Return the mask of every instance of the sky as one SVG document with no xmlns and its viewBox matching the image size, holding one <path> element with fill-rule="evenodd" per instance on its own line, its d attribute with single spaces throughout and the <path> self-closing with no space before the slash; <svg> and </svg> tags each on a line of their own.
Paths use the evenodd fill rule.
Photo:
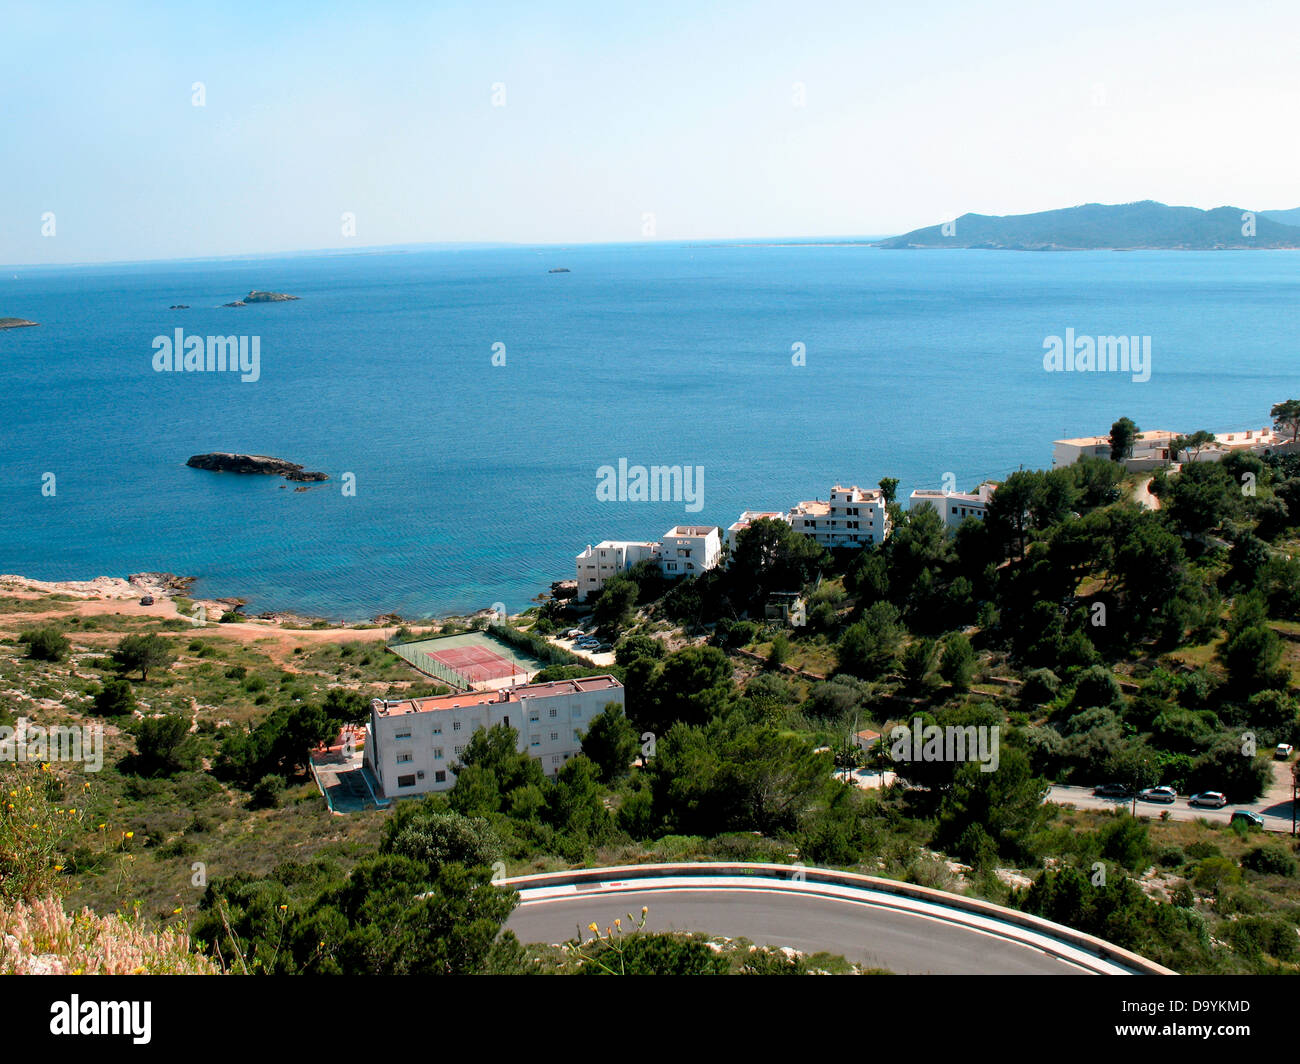
<svg viewBox="0 0 1300 1064">
<path fill-rule="evenodd" d="M 1207 208 L 1282 209 L 1300 206 L 1300 76 L 1294 58 L 1300 11 L 1294 0 L 1054 3 L 950 0 L 716 3 L 412 3 L 102 4 L 0 0 L 5 39 L 0 76 L 0 263 L 12 265 L 179 258 L 443 242 L 583 243 L 889 235 L 973 212 L 1002 214 L 1145 199 Z"/>
</svg>

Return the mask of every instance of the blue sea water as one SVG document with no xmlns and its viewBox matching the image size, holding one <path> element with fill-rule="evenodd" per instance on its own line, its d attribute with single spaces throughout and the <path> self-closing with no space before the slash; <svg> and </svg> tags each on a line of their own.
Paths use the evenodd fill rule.
<svg viewBox="0 0 1300 1064">
<path fill-rule="evenodd" d="M 444 249 L 65 268 L 8 268 L 0 272 L 0 314 L 35 319 L 39 328 L 0 331 L 0 570 L 48 580 L 160 570 L 198 576 L 200 594 L 247 596 L 252 609 L 291 609 L 352 620 L 391 610 L 415 616 L 480 608 L 497 601 L 519 610 L 552 580 L 573 577 L 573 555 L 602 538 L 655 538 L 676 522 L 729 525 L 743 508 L 785 508 L 797 500 L 824 497 L 834 482 L 873 486 L 886 474 L 901 478 L 901 496 L 953 473 L 961 488 L 1020 467 L 1050 467 L 1053 438 L 1102 433 L 1122 414 L 1146 428 L 1231 430 L 1265 425 L 1271 403 L 1300 394 L 1296 363 L 1300 258 L 1293 252 L 1093 252 L 886 251 L 860 246 L 653 245 Z M 1044 372 L 1043 338 L 1066 332 L 1152 336 L 1152 378 Z M 152 341 L 180 326 L 188 334 L 260 336 L 261 380 L 244 384 L 233 374 L 155 372 Z M 704 509 L 687 513 L 683 503 L 598 502 L 597 467 L 628 463 L 704 466 Z M 274 454 L 329 473 L 329 482 L 300 493 L 280 478 L 215 474 L 185 467 L 191 453 L 222 450 Z M 296 293 L 298 302 L 220 308 L 254 288 Z M 807 365 L 792 366 L 792 344 L 804 344 Z M 44 473 L 55 473 L 57 494 L 42 495 Z M 506 365 L 492 365 L 493 344 L 505 344 Z M 355 497 L 342 493 L 343 473 L 355 474 Z"/>
</svg>

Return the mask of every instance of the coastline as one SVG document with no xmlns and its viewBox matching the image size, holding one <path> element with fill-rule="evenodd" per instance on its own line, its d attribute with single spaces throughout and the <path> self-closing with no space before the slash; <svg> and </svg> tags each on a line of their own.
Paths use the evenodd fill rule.
<svg viewBox="0 0 1300 1064">
<path fill-rule="evenodd" d="M 60 595 L 87 602 L 97 602 L 136 608 L 123 611 L 186 618 L 201 606 L 209 624 L 217 623 L 225 612 L 242 607 L 249 600 L 236 596 L 195 595 L 190 591 L 200 578 L 159 572 L 139 572 L 124 577 L 100 576 L 85 580 L 41 580 L 16 574 L 0 574 L 0 596 L 33 599 L 49 595 Z M 403 625 L 425 625 L 472 617 L 484 610 L 423 617 L 408 617 L 395 612 L 385 612 L 365 620 L 338 619 L 290 610 L 276 610 L 242 616 L 239 621 L 224 623 L 223 628 L 252 625 L 268 630 L 321 631 L 364 631 L 394 630 Z M 141 606 L 140 601 L 147 596 L 154 598 L 153 606 Z"/>
</svg>

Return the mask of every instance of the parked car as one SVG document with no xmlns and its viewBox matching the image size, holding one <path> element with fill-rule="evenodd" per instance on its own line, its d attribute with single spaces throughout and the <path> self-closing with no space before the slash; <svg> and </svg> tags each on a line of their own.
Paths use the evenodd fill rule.
<svg viewBox="0 0 1300 1064">
<path fill-rule="evenodd" d="M 1140 800 L 1171 804 L 1177 799 L 1177 794 L 1174 788 L 1166 786 L 1159 786 L 1142 790 L 1138 796 Z"/>
<path fill-rule="evenodd" d="M 1255 826 L 1262 828 L 1265 824 L 1262 816 L 1252 811 L 1239 809 L 1234 811 L 1229 821 L 1234 824 L 1240 822 Z"/>
<path fill-rule="evenodd" d="M 1279 743 L 1275 749 L 1275 759 L 1284 761 L 1288 759 L 1293 751 L 1293 745 L 1285 743 Z"/>
<path fill-rule="evenodd" d="M 1190 796 L 1188 802 L 1190 806 L 1214 808 L 1221 808 L 1228 804 L 1227 796 L 1220 792 L 1207 791 Z"/>
<path fill-rule="evenodd" d="M 566 638 L 573 639 L 578 639 L 583 637 L 587 634 L 581 629 L 576 628 L 570 630 L 565 633 Z"/>
<path fill-rule="evenodd" d="M 1131 796 L 1132 792 L 1131 788 L 1127 784 L 1119 783 L 1105 783 L 1094 788 L 1093 795 L 1100 797 L 1108 797 L 1127 798 Z"/>
<path fill-rule="evenodd" d="M 152 606 L 154 603 L 154 598 L 150 595 L 145 595 L 140 600 L 140 606 Z"/>
</svg>

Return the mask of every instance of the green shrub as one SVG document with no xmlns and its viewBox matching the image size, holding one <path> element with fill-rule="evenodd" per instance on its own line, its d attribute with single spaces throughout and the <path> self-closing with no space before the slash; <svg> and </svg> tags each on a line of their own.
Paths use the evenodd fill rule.
<svg viewBox="0 0 1300 1064">
<path fill-rule="evenodd" d="M 1186 860 L 1186 856 L 1183 850 L 1178 847 L 1166 847 L 1160 851 L 1156 858 L 1156 863 L 1163 868 L 1176 868 L 1182 866 Z"/>
<path fill-rule="evenodd" d="M 1242 857 L 1242 866 L 1254 872 L 1269 875 L 1294 876 L 1298 868 L 1296 858 L 1279 847 L 1266 845 L 1253 848 Z"/>
<path fill-rule="evenodd" d="M 130 713 L 137 707 L 130 682 L 120 678 L 109 678 L 96 694 L 94 700 L 94 712 L 102 716 L 122 716 Z"/>
<path fill-rule="evenodd" d="M 57 662 L 65 660 L 70 654 L 72 644 L 54 627 L 42 627 L 23 632 L 19 638 L 19 642 L 27 646 L 27 658 L 34 660 Z"/>
<path fill-rule="evenodd" d="M 253 808 L 278 808 L 285 788 L 284 779 L 277 775 L 269 774 L 262 777 L 252 788 L 249 805 Z"/>
</svg>

